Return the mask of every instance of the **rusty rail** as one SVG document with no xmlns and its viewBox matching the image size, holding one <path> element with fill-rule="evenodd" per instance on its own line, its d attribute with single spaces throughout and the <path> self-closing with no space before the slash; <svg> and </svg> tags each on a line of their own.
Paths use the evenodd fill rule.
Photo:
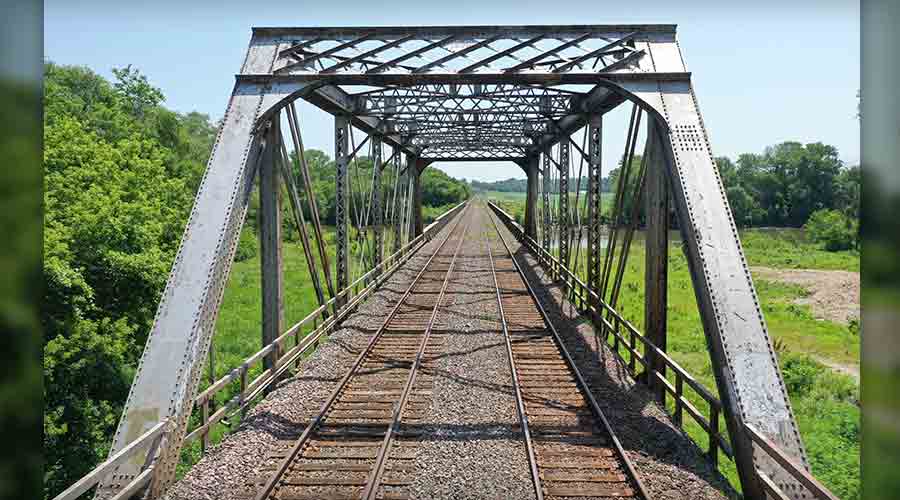
<svg viewBox="0 0 900 500">
<path fill-rule="evenodd" d="M 200 409 L 200 425 L 186 435 L 185 444 L 201 438 L 201 454 L 209 445 L 209 433 L 213 426 L 221 422 L 232 413 L 244 413 L 249 405 L 288 370 L 291 364 L 298 365 L 303 355 L 319 345 L 322 336 L 330 331 L 385 281 L 423 245 L 433 237 L 468 202 L 462 202 L 441 215 L 417 237 L 386 258 L 381 263 L 358 278 L 326 302 L 312 311 L 304 318 L 289 328 L 272 342 L 250 356 L 239 366 L 217 380 L 198 395 L 194 401 L 194 409 Z M 210 408 L 215 396 L 236 381 L 240 383 L 239 392 L 217 410 L 210 414 Z M 248 382 L 247 378 L 251 368 L 273 352 L 277 353 L 274 366 L 264 371 Z M 319 316 L 328 310 L 334 303 L 346 297 L 349 302 L 334 315 L 319 323 Z M 301 340 L 302 328 L 311 324 L 314 328 Z M 286 344 L 293 338 L 294 345 L 286 351 Z M 371 278 L 375 278 L 362 288 L 359 286 Z"/>
<path fill-rule="evenodd" d="M 717 467 L 719 450 L 733 461 L 733 452 L 729 440 L 720 431 L 719 420 L 722 410 L 721 402 L 663 350 L 654 345 L 617 311 L 604 301 L 579 278 L 524 232 L 511 216 L 494 203 L 488 204 L 515 237 L 531 251 L 541 265 L 560 280 L 564 287 L 568 289 L 572 302 L 580 312 L 589 316 L 596 326 L 612 334 L 609 339 L 611 351 L 629 371 L 633 378 L 637 376 L 637 363 L 665 388 L 665 392 L 674 397 L 673 421 L 679 428 L 683 428 L 683 412 L 687 413 L 708 434 L 707 457 Z M 685 384 L 708 404 L 708 418 L 684 396 Z M 647 356 L 651 352 L 662 360 L 674 377 L 674 384 L 667 379 L 665 375 L 655 370 L 648 361 Z M 638 341 L 643 347 L 643 354 L 637 347 Z M 624 356 L 620 351 L 621 347 L 626 351 Z M 608 320 L 604 314 L 613 320 Z M 662 403 L 665 408 L 665 398 Z"/>
<path fill-rule="evenodd" d="M 631 497 L 647 499 L 651 498 L 619 440 L 601 409 L 588 384 L 582 375 L 558 332 L 537 297 L 531 285 L 526 278 L 521 266 L 516 260 L 513 253 L 493 218 L 490 217 L 498 236 L 526 290 L 541 318 L 544 325 L 551 335 L 557 349 L 574 378 L 575 383 L 587 403 L 591 413 L 600 423 L 622 464 L 623 468 L 634 487 L 634 491 L 626 490 L 610 490 L 599 496 Z M 566 491 L 564 495 L 555 495 L 549 492 L 549 496 L 594 496 L 593 493 L 585 492 L 581 495 L 573 491 Z"/>
</svg>

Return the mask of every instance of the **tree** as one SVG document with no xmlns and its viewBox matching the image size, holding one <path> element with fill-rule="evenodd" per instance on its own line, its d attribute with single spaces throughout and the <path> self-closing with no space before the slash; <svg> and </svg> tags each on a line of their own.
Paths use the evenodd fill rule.
<svg viewBox="0 0 900 500">
<path fill-rule="evenodd" d="M 112 71 L 117 80 L 114 87 L 131 107 L 132 114 L 139 118 L 143 117 L 144 113 L 148 110 L 157 107 L 164 99 L 162 92 L 158 89 L 149 84 L 147 78 L 129 64 L 124 68 L 113 68 Z"/>
<path fill-rule="evenodd" d="M 135 69 L 116 70 L 119 80 L 115 86 L 86 68 L 45 64 L 44 144 L 44 293 L 40 316 L 43 333 L 45 495 L 52 496 L 92 468 L 105 457 L 170 268 L 214 137 L 214 128 L 202 114 L 179 115 L 159 106 L 163 96 Z"/>
</svg>

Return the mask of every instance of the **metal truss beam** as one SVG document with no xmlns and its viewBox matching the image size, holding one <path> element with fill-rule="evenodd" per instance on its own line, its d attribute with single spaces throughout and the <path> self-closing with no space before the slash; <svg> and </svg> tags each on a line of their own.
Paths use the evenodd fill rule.
<svg viewBox="0 0 900 500">
<path fill-rule="evenodd" d="M 559 145 L 559 226 L 559 260 L 564 266 L 568 266 L 570 251 L 569 245 L 570 237 L 569 191 L 568 186 L 570 164 L 569 145 L 569 141 L 562 141 Z"/>
<path fill-rule="evenodd" d="M 602 115 L 596 114 L 589 117 L 588 142 L 588 163 L 587 206 L 588 210 L 587 221 L 588 230 L 587 237 L 587 284 L 594 290 L 600 290 L 601 263 L 600 254 L 602 246 L 601 192 L 602 176 Z"/>
<path fill-rule="evenodd" d="M 806 468 L 808 463 L 723 188 L 673 25 L 575 25 L 565 26 L 356 27 L 344 28 L 256 28 L 241 68 L 126 404 L 110 453 L 115 453 L 162 420 L 172 419 L 174 429 L 157 451 L 148 450 L 146 460 L 121 464 L 97 489 L 101 497 L 134 479 L 144 463 L 155 462 L 149 495 L 158 498 L 173 479 L 205 356 L 208 351 L 222 295 L 266 140 L 264 127 L 281 108 L 301 97 L 335 116 L 337 212 L 337 283 L 340 288 L 348 285 L 348 170 L 350 126 L 380 137 L 380 144 L 401 149 L 415 169 L 407 169 L 409 206 L 403 220 L 410 236 L 421 233 L 421 196 L 418 174 L 431 161 L 518 161 L 544 153 L 544 245 L 549 246 L 549 211 L 550 147 L 560 144 L 560 258 L 567 263 L 570 237 L 568 197 L 569 136 L 624 100 L 631 100 L 655 119 L 693 281 L 744 494 L 752 499 L 763 497 L 755 472 L 758 467 L 792 498 L 804 498 L 805 490 L 747 438 L 744 423 L 757 428 Z M 570 92 L 567 86 L 590 86 L 589 92 Z M 347 89 L 363 85 L 370 90 L 353 94 Z"/>
<path fill-rule="evenodd" d="M 336 190 L 336 282 L 338 292 L 344 290 L 349 283 L 349 234 L 350 212 L 349 205 L 350 195 L 348 175 L 349 167 L 349 136 L 351 132 L 349 125 L 349 120 L 344 116 L 338 115 L 334 117 L 335 135 Z"/>
</svg>

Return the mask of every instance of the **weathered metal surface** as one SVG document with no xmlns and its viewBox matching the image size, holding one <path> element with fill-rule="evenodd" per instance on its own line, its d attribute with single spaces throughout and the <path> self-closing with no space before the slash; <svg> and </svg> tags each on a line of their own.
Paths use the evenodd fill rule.
<svg viewBox="0 0 900 500">
<path fill-rule="evenodd" d="M 345 289 L 349 282 L 349 226 L 350 218 L 349 201 L 350 195 L 348 178 L 349 162 L 349 136 L 351 132 L 347 117 L 338 115 L 334 117 L 335 129 L 336 198 L 336 284 L 339 292 Z M 338 308 L 343 304 L 339 303 Z"/>
<path fill-rule="evenodd" d="M 596 114 L 590 117 L 588 135 L 588 166 L 587 205 L 588 210 L 587 221 L 588 230 L 587 241 L 587 285 L 594 290 L 600 290 L 599 283 L 601 271 L 601 264 L 600 253 L 602 242 L 601 198 L 602 182 L 602 115 Z"/>
<path fill-rule="evenodd" d="M 375 162 L 373 170 L 372 191 L 371 197 L 372 201 L 373 225 L 375 245 L 374 254 L 373 267 L 377 267 L 382 262 L 383 254 L 383 222 L 382 191 L 381 181 L 382 167 L 382 138 L 377 134 L 372 136 L 372 154 Z"/>
<path fill-rule="evenodd" d="M 558 244 L 560 261 L 564 266 L 568 266 L 570 251 L 570 233 L 571 227 L 569 209 L 569 189 L 568 185 L 570 165 L 569 148 L 569 141 L 562 141 L 559 145 L 559 213 L 558 217 L 559 233 L 559 240 Z"/>
<path fill-rule="evenodd" d="M 283 300 L 282 247 L 282 211 L 280 170 L 277 164 L 277 158 L 281 153 L 281 136 L 278 120 L 273 120 L 266 133 L 266 146 L 260 163 L 259 174 L 259 216 L 258 214 L 261 271 L 262 345 L 268 345 L 283 332 L 284 304 Z M 274 367 L 278 353 L 273 351 L 263 359 L 263 370 Z"/>
<path fill-rule="evenodd" d="M 524 164 L 527 180 L 526 203 L 524 224 L 526 233 L 531 237 L 536 238 L 537 234 L 536 206 L 539 195 L 538 189 L 539 183 L 539 163 L 540 159 L 538 155 L 534 155 L 527 158 Z"/>
<path fill-rule="evenodd" d="M 646 163 L 647 173 L 646 186 L 645 277 L 645 290 L 644 333 L 650 341 L 662 351 L 666 351 L 667 343 L 667 292 L 668 236 L 668 182 L 660 135 L 661 131 L 657 126 L 655 120 L 651 119 L 648 122 L 647 152 Z M 651 370 L 666 375 L 666 363 L 651 350 L 647 351 L 647 360 Z M 665 396 L 665 388 L 656 377 L 648 377 L 647 381 L 659 400 Z"/>
<path fill-rule="evenodd" d="M 744 423 L 753 425 L 808 469 L 809 465 L 738 235 L 711 149 L 707 133 L 689 81 L 661 81 L 625 84 L 623 88 L 637 98 L 666 124 L 663 149 L 673 188 L 673 199 L 685 243 L 695 291 L 712 357 L 714 371 L 735 453 L 735 458 L 744 493 L 751 498 L 762 498 L 764 494 L 754 472 L 757 467 L 770 477 L 783 492 L 795 499 L 813 498 L 809 492 L 792 477 L 787 474 L 761 450 L 755 450 L 743 429 Z M 670 45 L 657 52 L 655 45 L 650 52 L 657 70 L 684 70 L 677 45 Z"/>
<path fill-rule="evenodd" d="M 238 76 L 240 82 L 315 82 L 320 85 L 307 100 L 333 114 L 346 114 L 362 132 L 384 131 L 384 141 L 421 157 L 445 161 L 472 160 L 521 159 L 541 151 L 545 145 L 584 125 L 584 111 L 610 109 L 623 100 L 621 95 L 599 86 L 611 87 L 613 82 L 689 77 L 676 67 L 667 73 L 655 70 L 648 57 L 650 47 L 675 45 L 674 25 L 574 25 L 568 26 L 514 26 L 282 28 L 254 28 L 251 45 L 277 61 L 270 69 L 261 64 L 247 64 Z M 565 84 L 589 85 L 595 88 L 588 93 L 562 88 Z M 361 85 L 377 87 L 351 94 L 340 85 Z"/>
<path fill-rule="evenodd" d="M 548 148 L 540 153 L 543 160 L 542 171 L 542 215 L 543 219 L 542 224 L 542 240 L 543 248 L 548 251 L 550 250 L 551 230 L 551 221 L 552 223 L 550 208 L 550 179 L 551 181 L 550 149 Z"/>
<path fill-rule="evenodd" d="M 303 89 L 303 85 L 279 85 L 237 84 L 234 89 L 227 108 L 178 251 L 163 294 L 110 450 L 113 455 L 155 424 L 167 418 L 173 418 L 173 429 L 160 449 L 150 488 L 151 494 L 158 495 L 173 479 L 193 399 L 211 339 L 219 306 L 239 233 L 245 217 L 262 143 L 253 131 L 261 115 Z M 104 499 L 131 481 L 142 471 L 147 457 L 138 455 L 132 460 L 120 465 L 100 483 L 96 496 Z M 249 51 L 247 67 L 252 59 L 259 65 L 260 55 Z"/>
</svg>

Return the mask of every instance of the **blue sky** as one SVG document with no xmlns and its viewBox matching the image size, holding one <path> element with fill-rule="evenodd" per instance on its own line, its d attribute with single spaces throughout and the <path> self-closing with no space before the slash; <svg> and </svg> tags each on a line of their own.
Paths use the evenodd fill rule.
<svg viewBox="0 0 900 500">
<path fill-rule="evenodd" d="M 196 110 L 217 118 L 222 115 L 253 26 L 328 26 L 353 25 L 678 23 L 679 40 L 711 138 L 714 154 L 735 157 L 742 152 L 761 152 L 765 147 L 788 139 L 804 142 L 821 141 L 838 147 L 842 160 L 853 165 L 859 161 L 859 123 L 856 118 L 856 93 L 859 86 L 859 3 L 851 0 L 761 0 L 726 6 L 727 2 L 681 2 L 646 0 L 641 2 L 565 1 L 367 1 L 313 2 L 270 0 L 265 3 L 203 0 L 176 2 L 169 0 L 131 5 L 105 0 L 79 2 L 47 0 L 44 9 L 44 57 L 57 63 L 84 65 L 111 79 L 111 68 L 133 64 L 166 94 L 166 106 L 181 112 Z M 489 180 L 524 176 L 517 166 L 507 163 L 438 164 L 453 176 Z M 306 146 L 332 152 L 332 122 L 327 115 L 310 106 L 302 108 Z M 625 133 L 622 116 L 612 116 L 606 125 L 605 148 L 620 152 Z M 604 155 L 612 163 L 616 155 Z"/>
</svg>

